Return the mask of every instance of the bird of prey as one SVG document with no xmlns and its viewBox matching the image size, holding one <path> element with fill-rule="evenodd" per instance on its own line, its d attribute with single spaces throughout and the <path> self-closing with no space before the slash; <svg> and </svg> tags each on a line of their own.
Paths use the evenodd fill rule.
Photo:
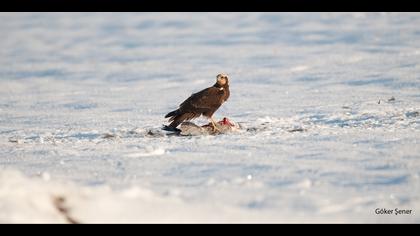
<svg viewBox="0 0 420 236">
<path fill-rule="evenodd" d="M 180 104 L 178 109 L 168 113 L 164 118 L 169 118 L 170 123 L 168 127 L 175 130 L 177 126 L 186 120 L 190 120 L 201 116 L 202 115 L 208 118 L 211 122 L 215 130 L 219 130 L 218 129 L 212 117 L 218 108 L 228 99 L 230 95 L 229 86 L 229 79 L 227 75 L 222 73 L 217 75 L 217 79 L 215 84 L 210 87 L 193 94 L 183 102 Z"/>
</svg>

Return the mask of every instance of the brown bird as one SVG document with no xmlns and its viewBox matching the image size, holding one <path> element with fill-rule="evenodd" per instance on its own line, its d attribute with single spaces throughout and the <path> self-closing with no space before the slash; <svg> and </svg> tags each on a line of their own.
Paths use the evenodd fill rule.
<svg viewBox="0 0 420 236">
<path fill-rule="evenodd" d="M 213 86 L 193 94 L 190 97 L 180 104 L 178 109 L 171 112 L 166 115 L 165 118 L 169 118 L 170 123 L 169 128 L 174 129 L 185 120 L 190 120 L 201 116 L 202 115 L 210 119 L 214 129 L 218 130 L 218 129 L 212 117 L 218 108 L 228 99 L 230 95 L 229 86 L 229 80 L 227 74 L 218 74 L 216 82 Z"/>
</svg>

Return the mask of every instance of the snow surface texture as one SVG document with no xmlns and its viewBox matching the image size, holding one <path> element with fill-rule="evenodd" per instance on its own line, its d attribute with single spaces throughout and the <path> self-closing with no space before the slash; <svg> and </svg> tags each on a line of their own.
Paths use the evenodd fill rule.
<svg viewBox="0 0 420 236">
<path fill-rule="evenodd" d="M 268 13 L 178 13 L 96 13 L 92 14 L 66 13 L 1 13 L 0 18 L 0 192 L 0 222 L 312 222 L 420 222 L 420 27 L 420 14 Z M 214 136 L 179 137 L 166 135 L 160 128 L 167 121 L 162 117 L 191 94 L 214 83 L 216 75 L 222 72 L 230 74 L 231 98 L 215 114 L 216 119 L 227 117 L 245 127 L 241 132 Z M 412 215 L 376 215 L 375 208 L 412 209 Z M 194 122 L 201 124 L 208 122 L 203 119 Z"/>
</svg>

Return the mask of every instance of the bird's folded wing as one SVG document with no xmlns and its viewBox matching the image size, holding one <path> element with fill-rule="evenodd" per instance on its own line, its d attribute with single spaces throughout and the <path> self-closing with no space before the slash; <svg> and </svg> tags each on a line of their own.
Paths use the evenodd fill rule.
<svg viewBox="0 0 420 236">
<path fill-rule="evenodd" d="M 192 95 L 180 105 L 180 107 L 187 106 L 191 106 L 195 108 L 201 108 L 199 109 L 208 108 L 212 108 L 219 107 L 221 104 L 221 99 L 223 95 L 223 91 L 218 88 L 214 87 L 210 87 L 210 88 L 205 89 Z"/>
</svg>

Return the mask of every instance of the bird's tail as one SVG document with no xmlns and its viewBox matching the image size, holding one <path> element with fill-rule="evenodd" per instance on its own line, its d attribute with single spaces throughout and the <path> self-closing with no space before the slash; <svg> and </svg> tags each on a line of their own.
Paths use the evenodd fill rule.
<svg viewBox="0 0 420 236">
<path fill-rule="evenodd" d="M 184 121 L 187 120 L 189 120 L 197 116 L 193 113 L 183 113 L 178 110 L 176 110 L 167 114 L 165 117 L 166 118 L 170 117 L 169 121 L 171 122 L 168 127 L 175 128 Z"/>
<path fill-rule="evenodd" d="M 171 112 L 170 112 L 164 116 L 166 117 L 164 118 L 172 117 L 178 115 L 180 111 L 179 110 L 178 108 L 177 110 L 175 110 Z"/>
<path fill-rule="evenodd" d="M 185 120 L 181 118 L 183 117 L 181 115 L 180 117 L 176 117 L 169 125 L 169 127 L 174 128 L 175 128 Z"/>
<path fill-rule="evenodd" d="M 172 111 L 165 115 L 165 118 L 170 118 L 169 121 L 172 121 L 169 125 L 170 128 L 176 128 L 179 124 L 183 122 L 184 118 L 185 119 L 183 115 L 180 111 L 179 109 Z"/>
</svg>

